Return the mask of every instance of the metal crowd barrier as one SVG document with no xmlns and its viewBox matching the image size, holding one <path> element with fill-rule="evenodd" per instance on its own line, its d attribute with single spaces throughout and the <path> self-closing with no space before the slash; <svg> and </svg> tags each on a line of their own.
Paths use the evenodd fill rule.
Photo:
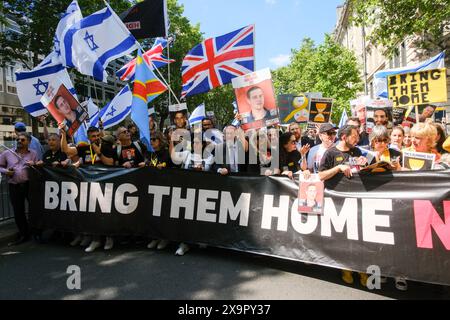
<svg viewBox="0 0 450 320">
<path fill-rule="evenodd" d="M 1 176 L 0 181 L 0 222 L 5 221 L 14 217 L 14 215 L 9 198 L 9 192 L 8 183 L 7 183 L 5 178 Z"/>
</svg>

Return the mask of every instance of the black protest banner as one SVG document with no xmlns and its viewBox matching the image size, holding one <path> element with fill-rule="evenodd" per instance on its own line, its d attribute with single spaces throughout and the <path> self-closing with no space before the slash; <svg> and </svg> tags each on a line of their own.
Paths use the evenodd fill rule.
<svg viewBox="0 0 450 320">
<path fill-rule="evenodd" d="M 136 39 L 142 39 L 160 37 L 167 37 L 168 24 L 167 13 L 167 4 L 166 0 L 146 0 L 138 3 L 126 11 L 120 14 L 120 17 L 128 29 Z"/>
<path fill-rule="evenodd" d="M 450 171 L 434 171 L 367 174 L 355 175 L 351 180 L 339 175 L 326 183 L 323 216 L 300 214 L 298 210 L 298 183 L 286 177 L 273 177 L 238 175 L 225 177 L 211 173 L 175 170 L 155 170 L 146 168 L 127 170 L 118 168 L 60 169 L 45 168 L 31 171 L 30 187 L 33 226 L 102 235 L 141 235 L 172 240 L 207 244 L 220 247 L 362 272 L 376 265 L 385 276 L 404 276 L 408 279 L 431 283 L 450 284 L 450 187 Z"/>
</svg>

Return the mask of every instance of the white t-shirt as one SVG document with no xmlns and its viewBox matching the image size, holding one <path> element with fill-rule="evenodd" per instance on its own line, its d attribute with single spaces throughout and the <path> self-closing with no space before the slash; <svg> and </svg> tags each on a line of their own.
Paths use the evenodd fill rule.
<svg viewBox="0 0 450 320">
<path fill-rule="evenodd" d="M 318 173 L 318 168 L 319 170 L 321 160 L 324 154 L 327 150 L 323 145 L 324 144 L 320 144 L 318 145 L 313 147 L 309 152 L 309 153 L 307 161 L 308 168 L 311 172 L 316 173 Z"/>
</svg>

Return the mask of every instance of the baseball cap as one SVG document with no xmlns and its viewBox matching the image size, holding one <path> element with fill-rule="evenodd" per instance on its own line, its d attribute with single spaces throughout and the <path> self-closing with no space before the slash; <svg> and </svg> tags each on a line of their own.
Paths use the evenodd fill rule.
<svg viewBox="0 0 450 320">
<path fill-rule="evenodd" d="M 26 132 L 26 125 L 22 122 L 18 122 L 14 125 L 16 126 L 14 127 L 16 131 L 21 132 Z"/>
<path fill-rule="evenodd" d="M 324 123 L 326 124 L 322 124 L 319 130 L 319 133 L 323 133 L 327 132 L 331 130 L 334 130 L 339 129 L 337 127 L 329 123 Z"/>
</svg>

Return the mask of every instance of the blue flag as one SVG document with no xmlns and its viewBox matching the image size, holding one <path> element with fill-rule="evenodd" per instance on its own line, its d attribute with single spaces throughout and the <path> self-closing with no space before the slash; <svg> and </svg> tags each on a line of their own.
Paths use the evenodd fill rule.
<svg viewBox="0 0 450 320">
<path fill-rule="evenodd" d="M 136 65 L 135 80 L 133 90 L 133 95 L 131 113 L 131 117 L 132 119 L 139 129 L 141 141 L 146 145 L 149 151 L 153 151 L 150 142 L 149 115 L 148 114 L 148 103 L 167 90 L 167 88 L 155 75 L 145 62 L 142 56 L 142 52 L 139 48 L 137 59 L 136 57 Z"/>
</svg>

